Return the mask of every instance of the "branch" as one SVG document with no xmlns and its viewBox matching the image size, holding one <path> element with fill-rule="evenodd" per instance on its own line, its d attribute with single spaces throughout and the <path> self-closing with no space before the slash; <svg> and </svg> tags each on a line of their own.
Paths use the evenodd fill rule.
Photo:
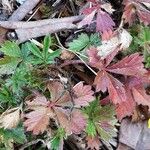
<svg viewBox="0 0 150 150">
<path fill-rule="evenodd" d="M 83 61 L 79 60 L 68 60 L 70 61 L 65 61 L 64 63 L 60 65 L 60 68 L 62 68 L 69 65 L 78 64 L 84 64 Z"/>
<path fill-rule="evenodd" d="M 9 21 L 16 21 L 21 20 L 25 17 L 27 13 L 31 11 L 41 0 L 27 0 L 15 11 L 14 12 L 10 18 L 9 17 Z"/>
<path fill-rule="evenodd" d="M 46 35 L 50 33 L 54 33 L 59 32 L 63 30 L 70 29 L 76 29 L 77 27 L 77 26 L 71 23 L 60 23 L 58 24 L 50 24 L 42 26 L 30 28 L 23 28 L 17 29 L 15 30 L 18 37 L 18 42 L 21 43 L 26 41 L 32 38 L 34 38 Z"/>
<path fill-rule="evenodd" d="M 0 26 L 4 28 L 11 29 L 26 28 L 30 28 L 37 27 L 41 26 L 55 23 L 55 24 L 63 22 L 70 22 L 72 23 L 77 22 L 83 19 L 84 16 L 80 15 L 82 16 L 75 16 L 62 18 L 46 19 L 38 21 L 32 21 L 28 22 L 20 21 L 0 21 Z"/>
</svg>

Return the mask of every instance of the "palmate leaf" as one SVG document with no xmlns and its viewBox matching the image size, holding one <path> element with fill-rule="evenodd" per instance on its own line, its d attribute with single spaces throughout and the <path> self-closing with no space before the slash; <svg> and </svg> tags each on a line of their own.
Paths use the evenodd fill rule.
<svg viewBox="0 0 150 150">
<path fill-rule="evenodd" d="M 44 65 L 42 64 L 46 65 L 49 64 L 54 63 L 54 59 L 60 55 L 60 50 L 58 49 L 50 53 L 49 51 L 49 47 L 50 47 L 52 43 L 51 42 L 51 37 L 49 36 L 45 36 L 43 44 L 44 44 L 42 49 L 38 48 L 35 44 L 31 42 L 31 43 L 29 42 L 26 44 L 28 49 L 31 53 L 29 62 L 33 65 Z"/>
<path fill-rule="evenodd" d="M 120 61 L 115 64 L 111 65 L 110 64 L 112 60 L 115 56 L 118 53 L 108 55 L 105 60 L 101 59 L 101 57 L 97 55 L 98 52 L 96 48 L 92 48 L 88 50 L 89 59 L 91 66 L 92 66 L 100 70 L 97 75 L 94 82 L 94 85 L 96 85 L 96 89 L 97 93 L 99 91 L 106 92 L 107 88 L 109 93 L 110 98 L 114 104 L 120 103 L 124 101 L 126 101 L 126 93 L 124 85 L 117 79 L 112 76 L 109 72 L 112 72 L 117 74 L 121 74 L 129 76 L 136 76 L 142 78 L 146 72 L 146 71 L 142 62 L 143 60 L 142 56 L 139 55 L 139 53 L 136 53 L 131 55 L 124 58 Z"/>
<path fill-rule="evenodd" d="M 89 85 L 83 85 L 83 82 L 80 82 L 73 87 L 75 98 L 74 97 L 74 102 L 76 106 L 76 107 L 87 106 L 88 106 L 90 102 L 91 102 L 95 99 L 93 95 L 95 93 L 90 89 L 93 88 Z"/>
<path fill-rule="evenodd" d="M 51 143 L 50 148 L 53 150 L 63 150 L 63 144 L 64 144 L 63 140 L 65 137 L 65 132 L 63 128 L 58 128 L 57 133 L 56 134 L 50 142 Z"/>
<path fill-rule="evenodd" d="M 94 1 L 90 1 L 91 3 L 91 7 L 87 8 L 85 8 L 82 12 L 85 16 L 83 20 L 78 24 L 78 27 L 81 27 L 85 25 L 89 25 L 93 23 L 94 22 L 96 22 L 96 30 L 102 34 L 102 39 L 109 39 L 109 38 L 112 34 L 113 26 L 114 28 L 115 24 L 111 17 L 110 17 L 109 13 L 110 13 L 114 12 L 112 11 L 113 9 L 109 10 L 111 9 L 105 9 L 108 7 L 104 6 L 101 2 Z M 111 7 L 111 5 L 107 3 L 105 4 L 108 5 Z M 102 8 L 106 10 L 107 11 L 103 11 Z M 96 14 L 96 20 L 94 17 Z"/>
<path fill-rule="evenodd" d="M 75 51 L 80 51 L 84 49 L 89 43 L 90 40 L 87 34 L 83 34 L 82 32 L 82 34 L 78 36 L 79 37 L 68 44 L 70 50 Z"/>
<path fill-rule="evenodd" d="M 146 5 L 149 5 L 150 3 L 150 1 L 148 0 L 134 0 L 136 1 L 130 0 L 124 0 L 123 3 L 125 6 L 123 15 L 123 19 L 124 17 L 126 24 L 128 21 L 129 25 L 132 25 L 136 19 L 137 15 L 139 19 L 139 20 L 146 25 L 149 25 L 150 23 L 150 17 L 149 8 L 148 10 Z"/>
<path fill-rule="evenodd" d="M 22 61 L 22 60 L 21 56 L 22 57 L 20 49 L 18 45 L 14 42 L 6 41 L 3 45 L 2 43 L 2 48 L 1 46 L 0 51 L 4 53 L 4 58 L 1 58 L 0 61 L 0 75 L 6 74 L 10 74 L 13 73 L 16 68 L 18 64 L 18 63 Z"/>
<path fill-rule="evenodd" d="M 7 41 L 5 43 L 1 45 L 0 51 L 4 53 L 6 55 L 12 57 L 21 57 L 21 52 L 19 47 L 15 42 Z"/>
<path fill-rule="evenodd" d="M 27 131 L 33 131 L 33 134 L 38 134 L 43 133 L 46 129 L 49 123 L 50 118 L 53 118 L 59 126 L 60 127 L 64 128 L 65 132 L 70 135 L 71 131 L 69 119 L 69 111 L 64 108 L 67 107 L 71 107 L 71 98 L 69 93 L 65 90 L 63 85 L 59 82 L 55 81 L 50 81 L 47 86 L 51 94 L 51 99 L 49 100 L 43 95 L 42 95 L 38 93 L 35 94 L 35 98 L 31 101 L 27 101 L 27 105 L 29 110 L 33 110 L 25 115 L 26 119 L 27 118 L 24 123 L 25 127 L 27 127 Z"/>
<path fill-rule="evenodd" d="M 5 56 L 3 57 L 5 58 L 1 58 L 0 61 L 0 75 L 9 74 L 13 73 L 15 70 L 19 62 L 21 62 L 21 60 L 22 59 L 13 57 Z"/>
<path fill-rule="evenodd" d="M 83 110 L 87 115 L 88 119 L 88 122 L 86 127 L 86 131 L 89 137 L 94 137 L 98 134 L 99 135 L 101 140 L 106 141 L 104 142 L 109 143 L 110 139 L 112 139 L 116 136 L 116 132 L 115 125 L 117 122 L 117 118 L 116 120 L 114 116 L 115 114 L 114 107 L 109 105 L 104 107 L 100 106 L 99 101 L 97 100 L 93 102 L 88 107 Z"/>
<path fill-rule="evenodd" d="M 96 34 L 92 34 L 89 36 L 86 34 L 82 33 L 78 36 L 79 37 L 68 44 L 69 48 L 69 50 L 76 52 L 78 52 L 85 49 L 86 48 L 88 48 L 90 46 L 97 46 L 101 44 L 101 43 L 100 39 L 99 34 L 95 33 Z"/>
</svg>

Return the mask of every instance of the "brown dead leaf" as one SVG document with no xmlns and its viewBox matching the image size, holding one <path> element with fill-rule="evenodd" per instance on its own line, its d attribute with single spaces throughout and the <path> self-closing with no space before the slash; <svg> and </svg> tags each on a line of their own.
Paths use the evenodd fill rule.
<svg viewBox="0 0 150 150">
<path fill-rule="evenodd" d="M 75 56 L 73 53 L 66 50 L 62 50 L 61 54 L 60 58 L 61 56 L 61 59 L 66 60 L 70 60 L 74 58 Z"/>
<path fill-rule="evenodd" d="M 132 36 L 124 29 L 119 29 L 119 30 L 115 32 L 113 37 L 109 40 L 102 41 L 102 45 L 98 46 L 98 48 L 97 48 L 99 52 L 98 51 L 98 55 L 102 57 L 103 58 L 105 58 L 110 54 L 117 49 L 118 46 L 120 46 L 120 50 L 124 50 L 128 48 L 130 45 L 132 40 Z"/>
<path fill-rule="evenodd" d="M 7 110 L 1 115 L 0 120 L 0 127 L 4 127 L 6 129 L 11 129 L 17 127 L 18 124 L 20 120 L 20 109 L 18 108 L 12 108 L 14 109 Z"/>
</svg>

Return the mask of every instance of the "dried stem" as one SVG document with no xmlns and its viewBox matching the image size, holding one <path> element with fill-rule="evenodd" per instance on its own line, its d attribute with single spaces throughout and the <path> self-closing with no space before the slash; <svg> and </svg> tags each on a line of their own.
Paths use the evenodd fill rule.
<svg viewBox="0 0 150 150">
<path fill-rule="evenodd" d="M 22 21 L 0 21 L 0 26 L 4 28 L 11 29 L 16 29 L 21 28 L 19 29 L 30 28 L 37 27 L 46 25 L 51 24 L 59 24 L 63 22 L 68 23 L 66 22 L 71 23 L 77 22 L 83 19 L 83 16 L 81 15 L 79 16 L 68 17 L 62 18 L 46 19 L 38 21 L 32 21 L 28 22 Z"/>
<path fill-rule="evenodd" d="M 41 0 L 27 0 L 15 11 L 14 12 L 10 18 L 9 17 L 9 21 L 16 21 L 21 20 L 25 17 L 27 13 L 31 11 Z"/>
<path fill-rule="evenodd" d="M 62 23 L 60 24 L 50 24 L 38 27 L 30 28 L 17 29 L 15 30 L 18 37 L 18 42 L 21 43 L 33 38 L 34 38 L 46 35 L 50 33 L 55 33 L 63 30 L 70 29 L 75 29 L 77 28 L 76 25 L 75 25 L 71 23 Z"/>
<path fill-rule="evenodd" d="M 79 60 L 68 60 L 70 61 L 66 61 L 59 66 L 62 68 L 69 65 L 78 64 L 84 64 L 83 61 Z"/>
</svg>

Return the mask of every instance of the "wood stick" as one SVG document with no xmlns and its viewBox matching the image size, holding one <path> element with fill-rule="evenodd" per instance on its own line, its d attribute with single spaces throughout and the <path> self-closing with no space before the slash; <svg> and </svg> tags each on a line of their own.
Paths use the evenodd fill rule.
<svg viewBox="0 0 150 150">
<path fill-rule="evenodd" d="M 22 20 L 26 15 L 28 13 L 42 0 L 27 0 L 15 11 L 14 12 L 10 18 L 7 20 L 11 21 L 15 21 Z"/>
<path fill-rule="evenodd" d="M 42 26 L 30 28 L 23 28 L 17 29 L 15 30 L 18 37 L 18 42 L 21 43 L 26 41 L 32 38 L 34 38 L 46 35 L 50 33 L 55 33 L 63 30 L 70 29 L 75 29 L 78 27 L 74 24 L 70 23 L 61 23 L 57 24 L 53 23 L 55 24 L 50 24 Z"/>
<path fill-rule="evenodd" d="M 55 23 L 55 24 L 63 22 L 68 22 L 72 23 L 73 22 L 77 22 L 83 19 L 84 16 L 73 16 L 71 17 L 57 18 L 51 19 L 47 19 L 36 21 L 25 22 L 23 21 L 0 21 L 0 26 L 4 28 L 11 29 L 16 29 L 20 28 L 21 29 L 26 28 L 30 28 L 37 27 L 49 24 Z"/>
</svg>

